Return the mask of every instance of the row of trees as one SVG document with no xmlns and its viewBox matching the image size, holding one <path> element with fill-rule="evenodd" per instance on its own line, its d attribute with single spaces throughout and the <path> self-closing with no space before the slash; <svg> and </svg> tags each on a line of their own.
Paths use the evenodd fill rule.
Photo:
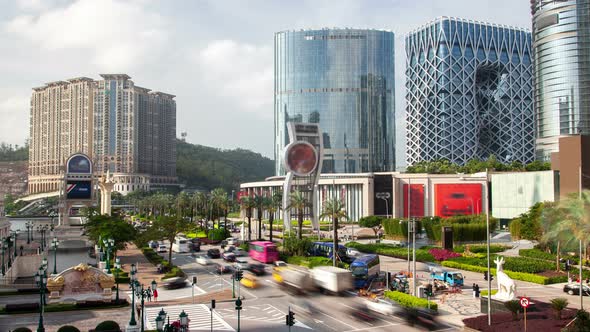
<svg viewBox="0 0 590 332">
<path fill-rule="evenodd" d="M 407 167 L 406 172 L 411 173 L 447 174 L 465 173 L 469 174 L 473 173 L 484 172 L 486 169 L 500 172 L 503 171 L 541 171 L 550 169 L 550 163 L 538 161 L 534 161 L 525 165 L 517 161 L 514 161 L 510 163 L 503 163 L 497 159 L 494 155 L 492 155 L 485 160 L 476 159 L 472 159 L 462 166 L 445 159 L 441 159 L 432 161 L 423 161 Z"/>
</svg>

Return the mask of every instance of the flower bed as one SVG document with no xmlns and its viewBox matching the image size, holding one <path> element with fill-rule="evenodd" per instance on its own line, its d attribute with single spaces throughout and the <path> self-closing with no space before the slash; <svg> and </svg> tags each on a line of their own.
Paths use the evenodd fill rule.
<svg viewBox="0 0 590 332">
<path fill-rule="evenodd" d="M 399 258 L 407 258 L 407 248 L 401 248 L 396 246 L 385 244 L 364 244 L 356 242 L 350 242 L 346 244 L 346 247 L 355 248 L 362 252 L 367 253 L 372 253 Z M 416 260 L 423 262 L 434 262 L 435 260 L 433 256 L 425 249 L 416 249 Z"/>
<path fill-rule="evenodd" d="M 433 248 L 428 250 L 428 251 L 434 258 L 438 262 L 447 260 L 452 258 L 461 257 L 461 254 L 449 250 L 438 248 Z"/>
</svg>

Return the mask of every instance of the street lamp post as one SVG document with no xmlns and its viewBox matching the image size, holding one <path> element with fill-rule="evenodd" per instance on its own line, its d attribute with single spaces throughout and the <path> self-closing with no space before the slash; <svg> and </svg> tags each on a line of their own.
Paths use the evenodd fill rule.
<svg viewBox="0 0 590 332">
<path fill-rule="evenodd" d="M 135 319 L 135 294 L 134 296 L 135 290 L 135 282 L 137 270 L 135 264 L 131 264 L 130 280 L 130 284 L 132 292 L 132 300 L 131 313 L 131 317 L 130 321 L 128 325 L 134 327 L 138 324 L 137 323 Z"/>
<path fill-rule="evenodd" d="M 3 240 L 1 243 L 0 241 L 0 246 L 2 257 L 2 265 L 1 270 L 2 276 L 5 276 L 5 253 L 7 249 L 7 245 Z"/>
<path fill-rule="evenodd" d="M 115 273 L 116 291 L 116 301 L 118 304 L 119 298 L 119 281 L 118 276 L 119 278 L 119 272 L 121 268 L 121 266 L 119 257 L 117 257 L 115 261 Z"/>
<path fill-rule="evenodd" d="M 14 257 L 16 258 L 18 256 L 17 251 L 17 244 L 18 230 L 16 231 L 10 231 L 12 232 L 12 236 L 14 240 Z"/>
<path fill-rule="evenodd" d="M 43 320 L 44 306 L 45 302 L 44 295 L 47 281 L 47 277 L 44 264 L 38 270 L 35 276 L 35 280 L 39 288 L 40 292 L 40 309 L 39 322 L 37 332 L 46 332 L 43 324 Z"/>
<path fill-rule="evenodd" d="M 30 244 L 31 240 L 31 233 L 33 226 L 32 222 L 29 221 L 25 223 L 25 226 L 27 230 L 27 244 Z"/>
<path fill-rule="evenodd" d="M 157 284 L 155 280 L 154 279 L 151 283 L 151 291 L 150 288 L 146 289 L 144 289 L 144 285 L 139 283 L 137 280 L 135 280 L 137 289 L 135 289 L 136 293 L 134 294 L 139 298 L 140 296 L 141 300 L 141 324 L 140 331 L 143 332 L 145 331 L 144 323 L 145 321 L 145 312 L 144 303 L 145 297 L 147 297 L 148 292 L 152 292 L 156 290 L 157 288 Z"/>
<path fill-rule="evenodd" d="M 59 245 L 59 241 L 58 241 L 57 237 L 54 237 L 52 241 L 52 246 L 54 253 L 54 269 L 53 274 L 57 274 L 57 267 L 56 263 L 57 251 Z"/>
<path fill-rule="evenodd" d="M 188 331 L 188 323 L 189 321 L 188 316 L 183 309 L 179 316 L 180 326 L 180 332 L 184 332 Z"/>
<path fill-rule="evenodd" d="M 9 237 L 5 238 L 6 249 L 7 257 L 8 257 L 7 268 L 10 269 L 12 264 L 11 253 L 11 247 L 12 249 L 11 243 L 11 239 L 12 238 Z"/>
<path fill-rule="evenodd" d="M 110 238 L 108 239 L 103 239 L 103 244 L 105 245 L 106 253 L 107 251 L 106 268 L 106 273 L 109 274 L 111 273 L 110 268 L 110 256 L 111 252 L 114 247 L 114 239 Z"/>
<path fill-rule="evenodd" d="M 51 219 L 51 224 L 53 227 L 54 223 L 54 220 L 57 215 L 55 212 L 55 211 L 52 210 L 48 215 Z"/>
</svg>

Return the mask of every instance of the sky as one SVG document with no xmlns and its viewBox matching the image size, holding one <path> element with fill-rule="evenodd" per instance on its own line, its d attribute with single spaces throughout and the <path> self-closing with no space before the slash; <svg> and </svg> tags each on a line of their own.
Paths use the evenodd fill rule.
<svg viewBox="0 0 590 332">
<path fill-rule="evenodd" d="M 125 73 L 131 76 L 136 85 L 176 95 L 177 109 L 177 133 L 186 132 L 188 142 L 227 149 L 239 147 L 249 149 L 273 159 L 273 35 L 277 31 L 336 27 L 373 28 L 394 31 L 396 47 L 396 145 L 398 164 L 405 159 L 404 103 L 405 63 L 404 40 L 406 34 L 439 16 L 451 16 L 527 28 L 531 25 L 529 0 L 301 0 L 297 1 L 221 0 L 0 0 L 0 129 L 0 142 L 22 145 L 29 134 L 30 96 L 33 88 L 49 82 L 83 76 L 98 79 L 101 73 Z"/>
</svg>

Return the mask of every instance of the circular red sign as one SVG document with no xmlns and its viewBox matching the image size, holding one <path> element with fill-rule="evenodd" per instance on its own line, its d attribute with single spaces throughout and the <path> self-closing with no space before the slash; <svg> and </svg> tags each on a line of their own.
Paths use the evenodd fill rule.
<svg viewBox="0 0 590 332">
<path fill-rule="evenodd" d="M 528 307 L 530 303 L 528 298 L 524 297 L 523 296 L 520 300 L 520 304 L 523 308 L 527 308 Z"/>
<path fill-rule="evenodd" d="M 307 175 L 314 171 L 316 167 L 318 161 L 316 149 L 310 144 L 306 142 L 295 142 L 288 147 L 285 157 L 286 163 L 287 168 L 294 173 L 301 176 Z"/>
</svg>

